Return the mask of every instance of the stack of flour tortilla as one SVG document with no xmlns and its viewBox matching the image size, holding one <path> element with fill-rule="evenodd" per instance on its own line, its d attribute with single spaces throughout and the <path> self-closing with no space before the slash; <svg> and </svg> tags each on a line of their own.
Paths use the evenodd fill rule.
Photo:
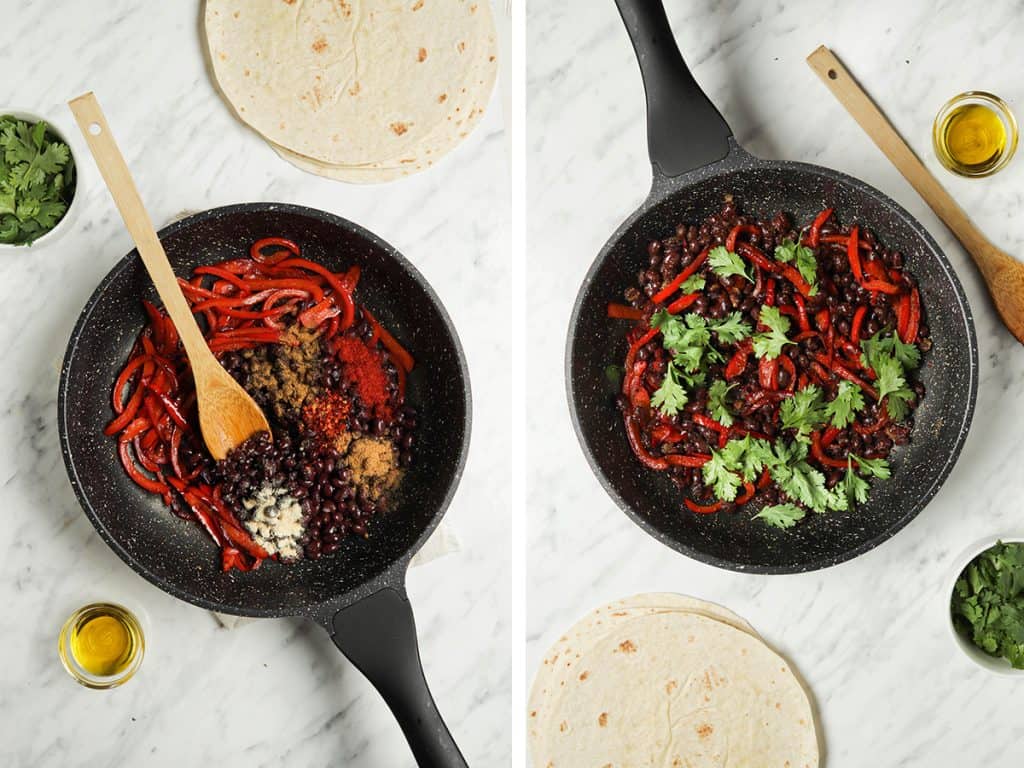
<svg viewBox="0 0 1024 768">
<path fill-rule="evenodd" d="M 537 768 L 728 768 L 816 768 L 819 763 L 818 739 L 812 708 L 806 692 L 786 662 L 767 646 L 747 622 L 721 606 L 678 595 L 653 593 L 618 601 L 592 612 L 573 627 L 547 653 L 535 679 L 528 707 L 528 725 L 533 765 Z"/>
<path fill-rule="evenodd" d="M 484 113 L 497 73 L 496 35 L 489 0 L 206 0 L 205 27 L 210 60 L 218 86 L 238 117 L 262 135 L 281 156 L 303 170 L 330 178 L 359 183 L 384 182 L 428 168 L 469 134 Z"/>
</svg>

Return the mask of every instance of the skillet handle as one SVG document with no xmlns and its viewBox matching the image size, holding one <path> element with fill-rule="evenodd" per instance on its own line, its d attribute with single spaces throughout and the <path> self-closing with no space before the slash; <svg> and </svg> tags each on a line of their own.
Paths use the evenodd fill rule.
<svg viewBox="0 0 1024 768">
<path fill-rule="evenodd" d="M 340 610 L 325 624 L 336 646 L 373 684 L 391 709 L 404 733 L 420 768 L 469 768 L 438 712 L 424 677 L 420 660 L 413 614 L 404 590 L 386 587 L 352 605 Z"/>
<path fill-rule="evenodd" d="M 653 165 L 665 176 L 673 177 L 723 159 L 728 153 L 731 130 L 719 112 L 700 88 L 680 54 L 661 0 L 615 0 L 633 45 L 640 67 L 646 94 L 649 154 Z"/>
</svg>

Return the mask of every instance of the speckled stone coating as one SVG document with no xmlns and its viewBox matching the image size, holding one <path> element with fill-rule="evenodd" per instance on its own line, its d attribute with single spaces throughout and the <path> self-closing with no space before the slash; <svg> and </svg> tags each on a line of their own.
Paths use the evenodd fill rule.
<svg viewBox="0 0 1024 768">
<path fill-rule="evenodd" d="M 101 432 L 113 415 L 110 401 L 113 382 L 145 320 L 140 300 L 157 298 L 136 251 L 131 252 L 110 271 L 88 302 L 72 334 L 63 364 L 58 401 L 59 431 L 67 470 L 80 504 L 102 537 L 131 567 L 160 588 L 184 600 L 220 612 L 253 616 L 307 615 L 326 622 L 338 609 L 389 585 L 401 592 L 407 563 L 442 518 L 459 482 L 468 449 L 471 405 L 468 372 L 460 343 L 445 309 L 419 272 L 389 245 L 361 227 L 331 214 L 295 205 L 252 203 L 213 209 L 172 224 L 159 233 L 176 274 L 184 276 L 201 264 L 246 255 L 255 239 L 271 236 L 289 237 L 300 245 L 304 256 L 340 272 L 356 263 L 363 269 L 356 296 L 414 355 L 418 366 L 408 380 L 407 400 L 419 413 L 415 462 L 404 478 L 391 510 L 372 522 L 369 540 L 349 536 L 333 556 L 288 566 L 268 561 L 257 571 L 221 573 L 216 546 L 197 525 L 177 518 L 154 496 L 141 491 L 125 474 L 116 455 L 116 443 Z"/>
<path fill-rule="evenodd" d="M 963 289 L 948 260 L 928 232 L 894 201 L 863 182 L 836 171 L 802 163 L 766 161 L 751 156 L 730 138 L 726 158 L 670 180 L 656 170 L 651 193 L 643 205 L 622 224 L 602 249 L 583 282 L 571 317 L 566 354 L 566 379 L 571 416 L 586 458 L 610 496 L 635 522 L 661 542 L 697 560 L 732 570 L 768 573 L 802 572 L 827 567 L 857 556 L 888 539 L 913 519 L 937 492 L 957 460 L 972 419 L 978 384 L 977 343 L 971 314 Z M 934 344 L 919 373 L 928 393 L 917 411 L 910 445 L 894 451 L 892 480 L 875 482 L 867 503 L 850 512 L 811 515 L 794 528 L 784 531 L 749 520 L 755 510 L 700 516 L 685 511 L 680 493 L 667 477 L 644 468 L 630 451 L 619 412 L 614 407 L 615 388 L 604 371 L 610 365 L 622 365 L 627 346 L 624 338 L 632 324 L 606 318 L 606 303 L 621 300 L 623 289 L 635 282 L 635 273 L 646 266 L 646 243 L 671 233 L 679 222 L 697 222 L 718 209 L 727 193 L 733 194 L 745 212 L 765 219 L 779 210 L 790 212 L 798 223 L 807 223 L 825 207 L 834 207 L 841 223 L 859 223 L 875 231 L 883 245 L 904 252 L 907 267 L 919 282 L 924 310 Z"/>
</svg>

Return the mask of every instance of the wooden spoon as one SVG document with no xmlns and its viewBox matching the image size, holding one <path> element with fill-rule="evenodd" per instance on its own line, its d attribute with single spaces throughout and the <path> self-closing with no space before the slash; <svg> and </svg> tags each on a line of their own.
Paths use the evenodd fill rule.
<svg viewBox="0 0 1024 768">
<path fill-rule="evenodd" d="M 215 460 L 221 460 L 233 449 L 258 432 L 270 432 L 266 417 L 248 394 L 219 363 L 209 349 L 183 294 L 124 160 L 115 142 L 103 113 L 91 91 L 69 102 L 70 107 L 164 306 L 179 333 L 190 363 L 195 382 L 201 431 L 208 450 Z"/>
<path fill-rule="evenodd" d="M 840 102 L 958 239 L 973 259 L 981 272 L 997 310 L 1005 325 L 1020 342 L 1024 343 L 1024 265 L 994 245 L 978 230 L 965 213 L 926 168 L 882 113 L 828 48 L 820 46 L 806 58 L 808 63 Z"/>
</svg>

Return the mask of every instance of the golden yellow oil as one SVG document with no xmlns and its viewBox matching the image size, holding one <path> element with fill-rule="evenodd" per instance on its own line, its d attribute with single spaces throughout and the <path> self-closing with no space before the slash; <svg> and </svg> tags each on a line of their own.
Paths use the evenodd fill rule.
<svg viewBox="0 0 1024 768">
<path fill-rule="evenodd" d="M 120 606 L 107 603 L 97 603 L 80 608 L 67 622 L 61 634 L 61 655 L 69 672 L 80 682 L 91 687 L 109 687 L 128 679 L 137 667 L 144 649 L 144 641 L 140 624 L 135 616 Z"/>
<path fill-rule="evenodd" d="M 944 119 L 939 129 L 937 147 L 946 162 L 953 170 L 972 175 L 984 173 L 998 164 L 1007 146 L 1007 132 L 1000 115 L 988 106 L 976 103 L 968 103 L 954 108 Z"/>
</svg>

